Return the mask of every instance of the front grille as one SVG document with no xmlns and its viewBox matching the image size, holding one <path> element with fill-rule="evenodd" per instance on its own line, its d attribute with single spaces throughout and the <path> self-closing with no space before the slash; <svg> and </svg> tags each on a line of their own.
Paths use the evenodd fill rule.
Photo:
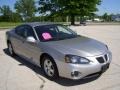
<svg viewBox="0 0 120 90">
<path fill-rule="evenodd" d="M 104 63 L 104 58 L 102 57 L 98 57 L 95 59 L 97 59 L 99 63 Z"/>
<path fill-rule="evenodd" d="M 106 53 L 104 56 L 98 57 L 96 58 L 99 63 L 105 63 L 103 62 L 108 61 L 108 57 Z"/>
</svg>

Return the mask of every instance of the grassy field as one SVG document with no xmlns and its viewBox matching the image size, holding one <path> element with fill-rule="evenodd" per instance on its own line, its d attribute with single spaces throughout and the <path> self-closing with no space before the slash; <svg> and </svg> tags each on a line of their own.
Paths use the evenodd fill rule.
<svg viewBox="0 0 120 90">
<path fill-rule="evenodd" d="M 9 29 L 19 25 L 23 23 L 21 22 L 22 23 L 18 22 L 0 22 L 0 30 L 3 29 Z M 62 24 L 66 24 L 66 22 L 56 22 Z M 54 21 L 54 23 L 55 23 L 55 22 Z"/>
<path fill-rule="evenodd" d="M 13 28 L 14 27 L 19 25 L 23 23 L 21 22 L 0 22 L 0 30 Z M 120 22 L 87 22 L 87 25 L 120 25 Z M 53 22 L 59 24 L 70 25 L 70 22 Z M 77 22 L 75 23 L 79 25 L 79 22 Z M 46 23 L 47 23 L 47 22 L 46 21 Z"/>
<path fill-rule="evenodd" d="M 5 29 L 12 28 L 23 23 L 18 22 L 0 22 L 0 29 Z"/>
</svg>

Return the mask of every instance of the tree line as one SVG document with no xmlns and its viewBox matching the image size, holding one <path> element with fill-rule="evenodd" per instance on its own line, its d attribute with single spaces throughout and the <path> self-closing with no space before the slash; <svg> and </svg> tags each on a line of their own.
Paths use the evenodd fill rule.
<svg viewBox="0 0 120 90">
<path fill-rule="evenodd" d="M 14 5 L 14 10 L 10 10 L 12 9 L 8 6 L 6 5 L 1 6 L 0 9 L 0 21 L 9 22 L 23 22 L 40 21 L 47 21 L 58 22 L 56 21 L 62 22 L 66 21 L 66 17 L 70 17 L 68 19 L 69 22 L 70 20 L 71 24 L 75 24 L 75 18 L 77 17 L 81 17 L 79 18 L 80 20 L 82 19 L 86 16 L 92 17 L 95 16 L 95 12 L 98 10 L 96 6 L 101 4 L 101 0 L 40 0 L 36 2 L 35 0 L 17 0 L 15 4 Z M 104 18 L 108 17 L 106 16 L 108 15 L 104 15 Z"/>
</svg>

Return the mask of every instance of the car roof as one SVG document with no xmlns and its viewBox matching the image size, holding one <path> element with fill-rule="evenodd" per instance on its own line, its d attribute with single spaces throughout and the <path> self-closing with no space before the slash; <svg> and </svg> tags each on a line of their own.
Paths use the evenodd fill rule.
<svg viewBox="0 0 120 90">
<path fill-rule="evenodd" d="M 24 25 L 29 25 L 33 27 L 37 26 L 50 25 L 57 25 L 57 24 L 49 22 L 43 22 L 45 23 L 39 22 L 33 22 L 29 23 L 22 24 Z"/>
</svg>

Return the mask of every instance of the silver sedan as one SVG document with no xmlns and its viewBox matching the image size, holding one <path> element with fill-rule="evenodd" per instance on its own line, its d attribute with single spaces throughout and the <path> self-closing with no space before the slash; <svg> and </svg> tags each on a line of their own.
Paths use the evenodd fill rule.
<svg viewBox="0 0 120 90">
<path fill-rule="evenodd" d="M 71 79 L 79 79 L 90 76 L 103 73 L 104 72 L 108 69 L 111 62 L 112 56 L 112 55 L 107 46 L 107 45 L 104 44 L 96 40 L 83 36 L 79 35 L 70 29 L 62 25 L 56 24 L 49 24 L 31 23 L 27 23 L 22 25 L 21 25 L 11 30 L 6 32 L 6 39 L 8 47 L 9 52 L 11 56 L 15 56 L 16 54 L 24 58 L 28 61 L 36 65 L 41 67 L 45 74 L 49 79 L 55 79 L 59 77 L 59 76 Z"/>
</svg>

